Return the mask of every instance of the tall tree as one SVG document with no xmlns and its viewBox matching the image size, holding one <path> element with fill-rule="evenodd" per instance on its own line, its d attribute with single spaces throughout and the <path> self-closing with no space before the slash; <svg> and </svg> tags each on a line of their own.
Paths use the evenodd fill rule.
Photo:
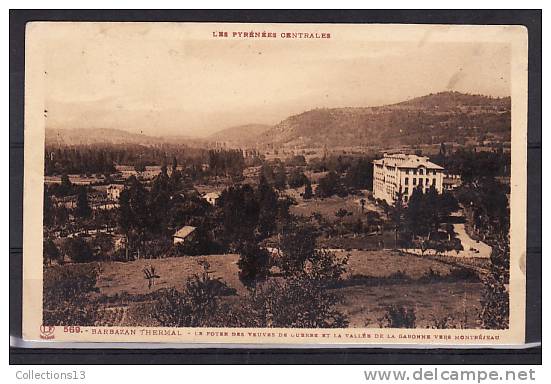
<svg viewBox="0 0 551 384">
<path fill-rule="evenodd" d="M 239 270 L 239 278 L 246 286 L 251 287 L 256 286 L 256 283 L 264 280 L 268 277 L 270 270 L 270 257 L 266 249 L 260 248 L 255 242 L 249 241 L 245 241 L 239 245 L 238 249 L 240 256 L 238 263 Z"/>
<path fill-rule="evenodd" d="M 92 211 L 89 204 L 88 199 L 87 191 L 85 187 L 80 187 L 78 190 L 76 206 L 75 214 L 78 217 L 85 219 L 90 218 Z"/>
<path fill-rule="evenodd" d="M 316 245 L 316 237 L 314 227 L 307 225 L 302 225 L 291 221 L 283 230 L 279 247 L 281 253 L 279 260 L 279 265 L 284 274 L 291 275 L 303 271 L 307 260 L 311 258 L 315 251 Z"/>
<path fill-rule="evenodd" d="M 55 211 L 52 200 L 47 187 L 45 187 L 44 190 L 44 195 L 43 218 L 43 223 L 46 227 L 50 227 L 54 222 L 55 216 L 54 218 Z"/>
<path fill-rule="evenodd" d="M 127 240 L 126 244 L 127 248 L 127 253 L 133 246 L 139 253 L 143 242 L 152 229 L 152 217 L 150 209 L 150 203 L 148 194 L 141 182 L 135 176 L 131 176 L 127 181 L 125 187 L 121 192 L 119 200 L 119 208 L 118 223 Z"/>
<path fill-rule="evenodd" d="M 172 162 L 172 173 L 174 174 L 177 170 L 178 165 L 176 157 L 174 155 Z"/>
<path fill-rule="evenodd" d="M 401 190 L 397 193 L 394 204 L 391 209 L 390 214 L 392 223 L 394 227 L 395 235 L 395 248 L 399 248 L 397 247 L 399 233 L 402 231 L 404 216 L 404 209 L 405 211 L 403 200 L 403 194 Z"/>
<path fill-rule="evenodd" d="M 274 172 L 274 184 L 275 188 L 281 190 L 285 189 L 287 184 L 287 180 L 285 166 L 281 163 L 279 163 L 275 169 Z"/>
<path fill-rule="evenodd" d="M 61 262 L 61 255 L 58 248 L 57 247 L 54 242 L 50 239 L 44 239 L 43 243 L 43 247 L 44 263 L 48 265 L 52 265 L 52 261 L 56 261 Z"/>
<path fill-rule="evenodd" d="M 313 197 L 313 193 L 311 183 L 309 179 L 308 178 L 306 179 L 305 190 L 303 196 L 304 199 L 310 199 Z"/>
<path fill-rule="evenodd" d="M 65 172 L 61 177 L 61 183 L 58 192 L 60 196 L 65 196 L 69 195 L 74 192 L 73 191 L 73 186 L 67 174 Z"/>
<path fill-rule="evenodd" d="M 269 236 L 276 228 L 276 219 L 278 208 L 278 198 L 276 193 L 272 187 L 268 183 L 265 177 L 261 174 L 259 185 L 257 191 L 257 197 L 259 205 L 258 230 L 262 238 Z"/>
</svg>

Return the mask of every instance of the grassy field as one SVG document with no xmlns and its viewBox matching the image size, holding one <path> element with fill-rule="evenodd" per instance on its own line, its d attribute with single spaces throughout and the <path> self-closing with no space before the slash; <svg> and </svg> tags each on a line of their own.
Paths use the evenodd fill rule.
<svg viewBox="0 0 551 384">
<path fill-rule="evenodd" d="M 440 321 L 449 316 L 458 321 L 464 322 L 464 326 L 471 328 L 477 328 L 477 316 L 480 306 L 479 302 L 482 288 L 482 283 L 452 282 L 439 282 L 428 284 L 396 284 L 381 286 L 352 286 L 339 289 L 339 293 L 342 294 L 343 300 L 339 307 L 343 312 L 347 313 L 351 327 L 380 327 L 379 323 L 389 305 L 396 305 L 414 308 L 416 316 L 416 328 L 434 327 L 436 320 Z"/>
<path fill-rule="evenodd" d="M 365 197 L 366 203 L 363 213 L 361 208 L 360 201 L 363 198 L 359 196 L 348 196 L 343 198 L 341 197 L 334 196 L 328 198 L 307 200 L 297 199 L 298 204 L 290 207 L 290 213 L 297 215 L 301 215 L 307 217 L 311 216 L 314 212 L 318 212 L 329 221 L 334 222 L 338 220 L 338 217 L 334 215 L 342 207 L 353 214 L 345 217 L 343 221 L 346 222 L 356 222 L 359 217 L 365 218 L 365 213 L 368 211 L 376 211 L 380 213 L 383 211 Z"/>
<path fill-rule="evenodd" d="M 220 277 L 231 287 L 235 289 L 240 293 L 244 293 L 246 289 L 239 280 L 237 275 L 238 271 L 237 262 L 239 255 L 229 254 L 231 255 L 214 255 L 191 257 L 186 257 L 146 260 L 138 260 L 131 262 L 111 262 L 101 263 L 100 271 L 97 282 L 100 294 L 108 296 L 124 293 L 131 295 L 144 294 L 163 288 L 174 288 L 181 290 L 184 286 L 187 279 L 195 274 L 201 273 L 202 268 L 197 262 L 206 260 L 210 265 L 212 276 L 216 278 Z M 150 290 L 143 269 L 150 266 L 154 267 L 156 274 L 160 276 Z"/>
<path fill-rule="evenodd" d="M 351 255 L 349 256 L 347 276 L 358 275 L 383 278 L 392 276 L 398 273 L 402 274 L 411 279 L 418 279 L 425 275 L 431 269 L 435 272 L 444 276 L 449 274 L 452 267 L 448 265 L 428 259 L 424 259 L 407 255 L 401 255 L 399 252 L 385 251 L 361 251 L 337 252 L 338 256 L 346 254 Z"/>
<path fill-rule="evenodd" d="M 349 253 L 348 270 L 341 285 L 333 289 L 334 293 L 342 299 L 339 308 L 348 315 L 351 327 L 377 327 L 387 308 L 391 305 L 404 305 L 415 309 L 417 327 L 430 327 L 437 320 L 450 316 L 463 319 L 463 323 L 476 328 L 476 319 L 483 285 L 477 280 L 448 278 L 455 267 L 438 261 L 389 251 L 353 251 L 336 253 L 339 258 Z M 237 293 L 220 299 L 229 304 L 240 301 L 247 291 L 238 278 L 237 254 L 143 260 L 128 262 L 108 262 L 96 263 L 98 272 L 96 286 L 99 291 L 89 294 L 101 303 L 97 325 L 156 325 L 151 313 L 155 304 L 155 292 L 160 289 L 173 287 L 181 291 L 187 278 L 202 271 L 198 261 L 209 262 L 212 276 L 220 278 Z M 152 266 L 160 277 L 150 290 L 143 269 Z M 438 276 L 434 281 L 427 280 L 427 276 Z M 60 268 L 71 268 L 70 264 Z M 45 272 L 45 278 L 51 275 Z"/>
</svg>

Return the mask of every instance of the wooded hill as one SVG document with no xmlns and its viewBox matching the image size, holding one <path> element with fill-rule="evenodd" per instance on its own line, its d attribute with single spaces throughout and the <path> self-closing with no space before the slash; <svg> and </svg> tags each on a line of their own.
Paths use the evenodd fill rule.
<svg viewBox="0 0 551 384">
<path fill-rule="evenodd" d="M 333 145 L 348 146 L 371 146 L 433 144 L 443 142 L 464 142 L 468 140 L 485 140 L 510 141 L 510 98 L 493 98 L 485 96 L 464 94 L 456 92 L 444 92 L 429 95 L 392 105 L 376 107 L 316 109 L 289 117 L 259 136 L 258 141 L 266 145 L 307 146 Z"/>
</svg>

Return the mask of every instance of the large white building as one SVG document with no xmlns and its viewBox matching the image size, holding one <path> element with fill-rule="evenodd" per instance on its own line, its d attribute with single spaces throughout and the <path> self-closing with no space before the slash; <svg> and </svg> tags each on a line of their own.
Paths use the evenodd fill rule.
<svg viewBox="0 0 551 384">
<path fill-rule="evenodd" d="M 433 185 L 439 194 L 443 192 L 443 173 L 444 169 L 440 166 L 429 161 L 427 157 L 404 154 L 385 154 L 382 159 L 374 160 L 373 175 L 373 194 L 374 198 L 384 200 L 390 205 L 394 204 L 397 194 L 401 191 L 403 197 L 403 201 L 406 205 L 416 187 L 421 186 L 424 193 Z"/>
</svg>

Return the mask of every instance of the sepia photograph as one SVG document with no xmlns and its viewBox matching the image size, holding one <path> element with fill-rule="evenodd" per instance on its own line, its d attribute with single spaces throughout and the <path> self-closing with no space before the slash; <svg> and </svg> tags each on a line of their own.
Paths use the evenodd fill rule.
<svg viewBox="0 0 551 384">
<path fill-rule="evenodd" d="M 526 32 L 518 26 L 490 26 L 179 23 L 29 23 L 27 27 L 26 68 L 25 177 L 24 331 L 31 340 L 200 342 L 491 344 L 523 342 L 526 178 Z"/>
</svg>

